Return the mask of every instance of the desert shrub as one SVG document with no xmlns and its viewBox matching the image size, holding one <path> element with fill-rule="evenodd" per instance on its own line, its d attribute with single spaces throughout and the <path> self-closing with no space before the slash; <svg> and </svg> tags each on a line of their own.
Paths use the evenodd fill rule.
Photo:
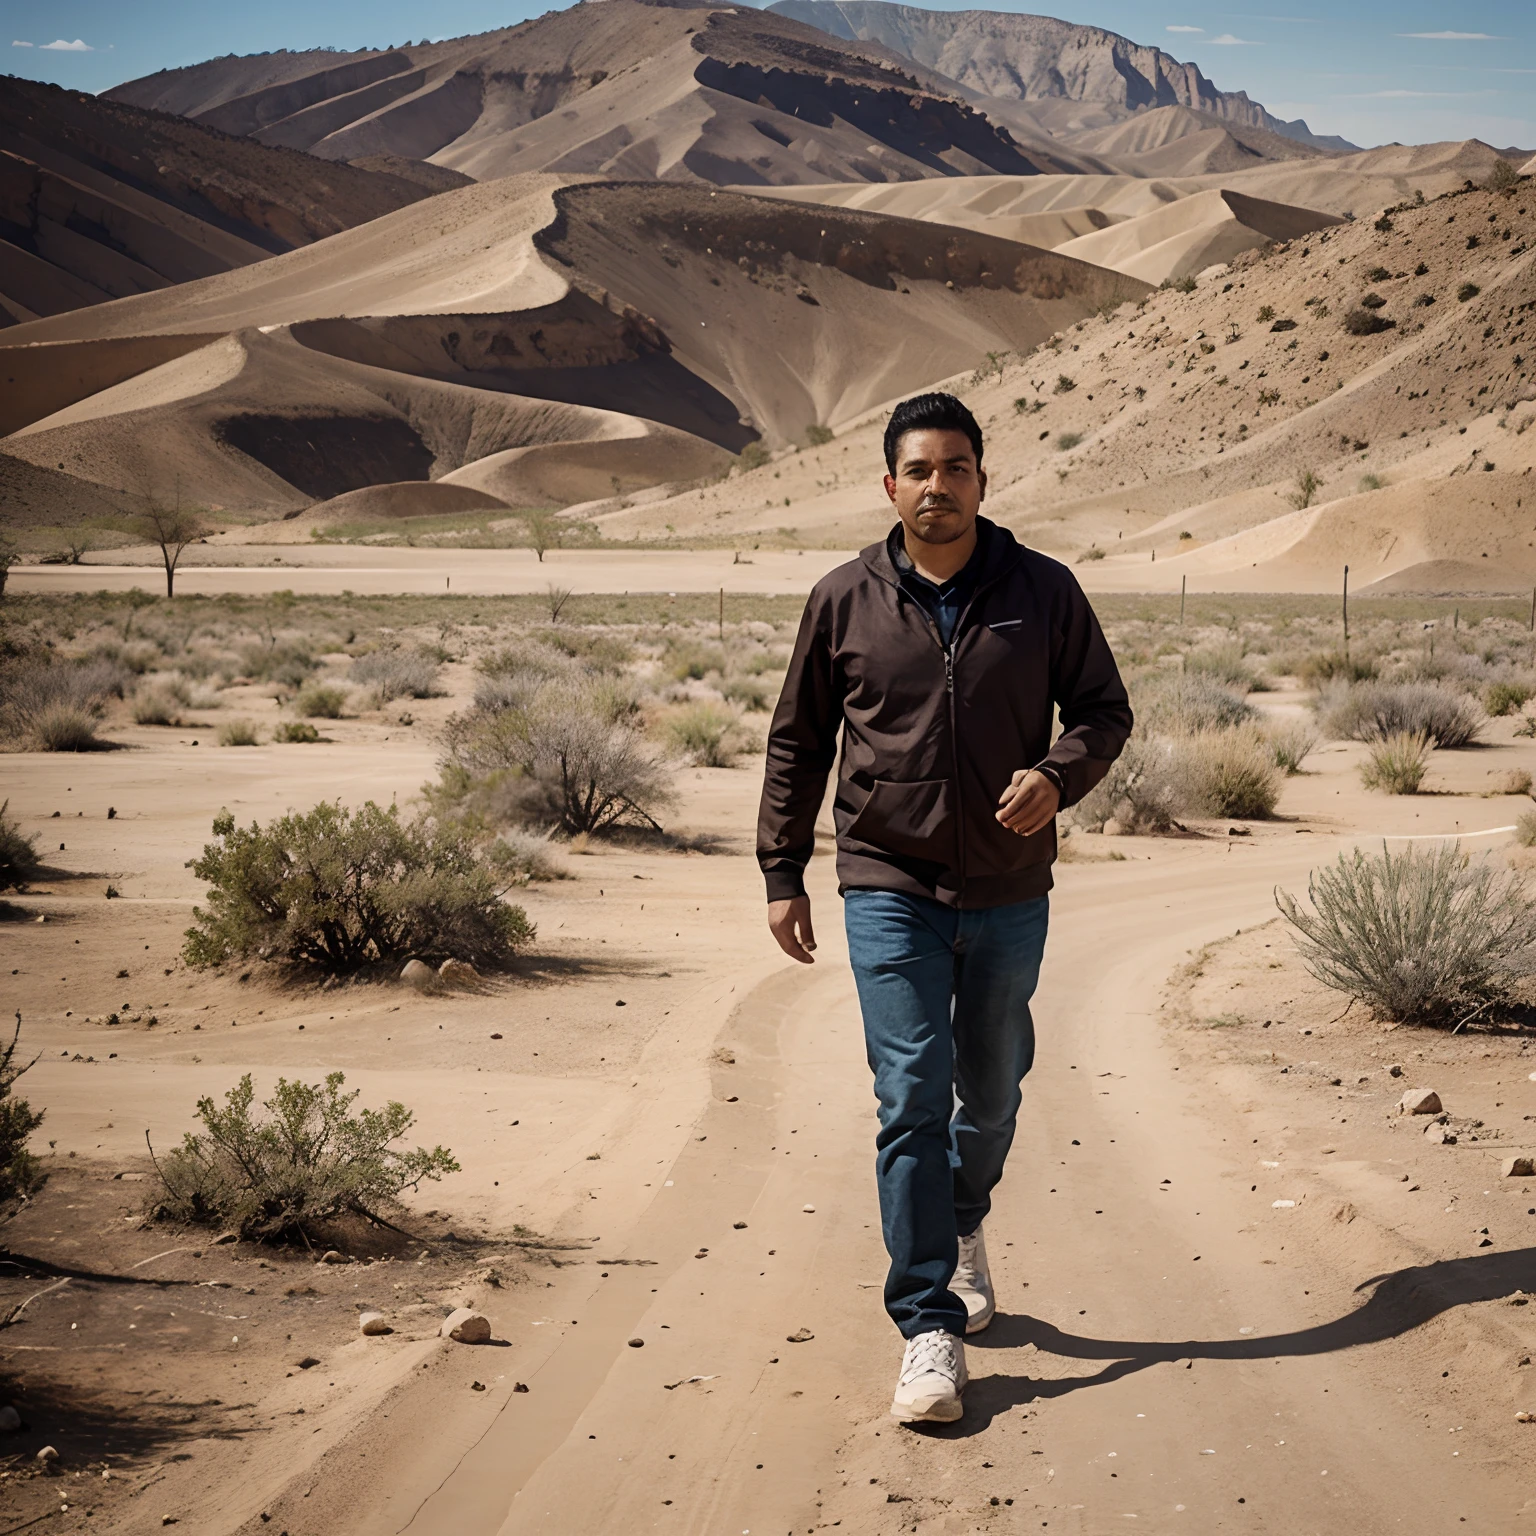
<svg viewBox="0 0 1536 1536">
<path fill-rule="evenodd" d="M 598 832 L 627 821 L 657 826 L 656 817 L 673 799 L 668 773 L 645 743 L 630 707 L 632 695 L 597 678 L 565 677 L 545 680 L 517 706 L 503 709 L 477 707 L 452 717 L 445 727 L 446 766 L 459 774 L 459 794 L 475 793 L 487 817 L 541 827 L 555 826 L 572 835 Z"/>
<path fill-rule="evenodd" d="M 41 1180 L 39 1160 L 27 1150 L 26 1143 L 31 1134 L 44 1120 L 44 1111 L 34 1111 L 26 1100 L 16 1097 L 13 1092 L 15 1083 L 35 1062 L 36 1058 L 23 1064 L 17 1064 L 16 1057 L 22 1020 L 18 1011 L 11 1041 L 0 1047 L 0 1201 L 8 1201 L 30 1192 Z"/>
<path fill-rule="evenodd" d="M 382 703 L 401 697 L 422 698 L 441 696 L 444 691 L 438 684 L 439 663 L 434 657 L 422 651 L 396 648 L 376 651 L 355 660 L 350 673 L 352 681 L 372 687 Z"/>
<path fill-rule="evenodd" d="M 1068 393 L 1076 389 L 1076 381 L 1063 373 L 1058 375 L 1058 377 L 1052 391 L 1053 394 L 1061 394 Z"/>
<path fill-rule="evenodd" d="M 1431 745 L 1427 732 L 1413 733 L 1393 733 L 1371 743 L 1367 760 L 1360 768 L 1360 777 L 1365 788 L 1396 795 L 1417 794 L 1427 769 Z"/>
<path fill-rule="evenodd" d="M 1456 296 L 1459 302 L 1467 302 L 1479 295 L 1481 291 L 1479 285 L 1469 282 L 1465 282 L 1458 287 Z"/>
<path fill-rule="evenodd" d="M 1530 769 L 1510 769 L 1490 792 L 1496 794 L 1513 795 L 1531 797 L 1533 790 L 1533 776 Z"/>
<path fill-rule="evenodd" d="M 102 744 L 96 735 L 96 718 L 87 710 L 73 705 L 58 703 L 46 707 L 32 721 L 31 741 L 40 750 L 50 752 L 78 752 L 94 750 Z"/>
<path fill-rule="evenodd" d="M 182 705 L 170 687 L 162 684 L 141 686 L 135 693 L 131 708 L 132 717 L 137 724 L 155 726 L 173 726 L 180 723 Z"/>
<path fill-rule="evenodd" d="M 534 881 L 547 882 L 569 878 L 569 872 L 556 853 L 547 837 L 504 831 L 487 850 L 487 863 L 511 884 L 524 885 Z"/>
<path fill-rule="evenodd" d="M 1323 483 L 1313 470 L 1308 469 L 1302 472 L 1297 478 L 1295 491 L 1286 498 L 1290 505 L 1299 510 L 1310 507 Z"/>
<path fill-rule="evenodd" d="M 1528 847 L 1536 846 L 1536 809 L 1523 812 L 1517 820 L 1515 831 L 1515 839 L 1521 846 Z"/>
<path fill-rule="evenodd" d="M 208 1095 L 197 1102 L 201 1131 L 186 1133 L 180 1146 L 155 1163 L 161 1186 L 151 1203 L 156 1216 L 235 1230 L 242 1238 L 271 1240 L 309 1235 L 325 1223 L 353 1213 L 377 1221 L 404 1191 L 460 1170 L 445 1148 L 402 1150 L 394 1146 L 415 1123 L 412 1111 L 392 1100 L 381 1110 L 352 1110 L 360 1091 L 343 1092 L 344 1074 L 334 1071 L 319 1085 L 279 1078 L 272 1097 L 261 1104 L 266 1116 L 253 1112 L 255 1097 L 250 1073 L 226 1093 L 222 1107 Z"/>
<path fill-rule="evenodd" d="M 1378 265 L 1365 272 L 1365 281 L 1375 283 L 1389 281 L 1392 275 L 1388 268 Z"/>
<path fill-rule="evenodd" d="M 1395 327 L 1395 321 L 1381 314 L 1362 307 L 1356 307 L 1347 311 L 1343 320 L 1343 328 L 1349 334 L 1355 336 L 1366 336 L 1385 332 Z"/>
<path fill-rule="evenodd" d="M 548 647 L 566 657 L 579 661 L 586 671 L 619 672 L 633 659 L 633 649 L 628 642 L 617 636 L 575 628 L 562 628 L 545 632 L 544 639 Z"/>
<path fill-rule="evenodd" d="M 770 453 L 761 441 L 747 443 L 738 457 L 738 464 L 741 472 L 745 473 L 764 467 L 770 460 Z"/>
<path fill-rule="evenodd" d="M 1469 1015 L 1507 1003 L 1535 965 L 1536 912 L 1522 879 L 1483 860 L 1472 863 L 1455 842 L 1430 849 L 1368 855 L 1357 849 L 1315 872 L 1309 881 L 1310 913 L 1285 891 L 1275 893 L 1280 911 L 1296 930 L 1298 948 L 1310 972 L 1324 984 L 1364 1003 L 1377 1018 L 1437 1025 L 1464 1022 Z"/>
<path fill-rule="evenodd" d="M 282 721 L 273 731 L 273 742 L 285 744 L 306 744 L 319 742 L 321 738 L 318 729 L 306 721 Z"/>
<path fill-rule="evenodd" d="M 1173 749 L 1174 775 L 1180 783 L 1179 800 L 1183 808 L 1203 815 L 1257 819 L 1271 816 L 1279 797 L 1282 776 L 1269 741 L 1255 726 L 1202 731 L 1177 741 Z"/>
<path fill-rule="evenodd" d="M 1197 285 L 1195 277 L 1191 274 L 1187 274 L 1176 279 L 1171 277 L 1164 279 L 1160 286 L 1164 290 L 1174 291 L 1182 293 L 1190 293 L 1196 291 Z"/>
<path fill-rule="evenodd" d="M 1373 311 L 1379 310 L 1385 307 L 1387 301 L 1378 294 L 1371 292 L 1363 296 L 1360 301 L 1360 307 Z"/>
<path fill-rule="evenodd" d="M 1138 681 L 1133 691 L 1133 700 L 1138 718 L 1150 729 L 1172 734 L 1192 735 L 1199 732 L 1231 727 L 1255 719 L 1256 712 L 1243 696 L 1211 676 L 1197 672 L 1183 673 L 1157 673 Z"/>
<path fill-rule="evenodd" d="M 1106 552 L 1100 547 L 1095 544 L 1087 548 L 1078 555 L 1075 563 L 1092 563 L 1106 558 Z"/>
<path fill-rule="evenodd" d="M 1304 760 L 1317 746 L 1320 738 L 1316 731 L 1302 722 L 1296 722 L 1270 729 L 1269 736 L 1273 758 L 1277 767 L 1288 776 L 1299 773 Z"/>
<path fill-rule="evenodd" d="M 754 676 L 759 676 L 764 672 L 785 670 L 788 660 L 788 654 L 782 650 L 770 649 L 751 653 L 740 664 L 741 671 Z"/>
<path fill-rule="evenodd" d="M 1083 440 L 1083 434 L 1075 432 L 1065 432 L 1059 434 L 1055 442 L 1055 446 L 1058 451 L 1068 451 L 1078 446 Z"/>
<path fill-rule="evenodd" d="M 1190 651 L 1185 656 L 1185 672 L 1204 675 L 1236 691 L 1243 693 L 1254 691 L 1259 679 L 1256 670 L 1248 660 L 1240 644 L 1232 643 L 1212 646 Z"/>
<path fill-rule="evenodd" d="M 124 696 L 131 674 L 119 663 L 106 657 L 80 663 L 60 663 L 43 660 L 18 660 L 0 671 L 0 735 L 50 751 L 85 751 L 97 745 L 94 726 L 108 698 Z"/>
<path fill-rule="evenodd" d="M 742 749 L 738 719 L 734 711 L 706 702 L 685 706 L 664 723 L 669 744 L 697 766 L 728 767 L 733 765 L 737 751 Z"/>
<path fill-rule="evenodd" d="M 239 654 L 240 674 L 253 680 L 277 683 L 289 688 L 300 688 L 319 665 L 306 641 L 275 641 L 269 645 L 252 644 L 242 647 Z"/>
<path fill-rule="evenodd" d="M 1342 651 L 1311 652 L 1304 658 L 1297 670 L 1298 679 L 1307 687 L 1317 689 L 1336 679 L 1341 679 L 1347 682 L 1357 682 L 1376 677 L 1376 663 L 1373 658 L 1349 655 Z"/>
<path fill-rule="evenodd" d="M 1482 190 L 1489 192 L 1511 192 L 1519 186 L 1522 178 L 1519 170 L 1509 161 L 1501 158 L 1496 161 L 1490 173 L 1482 184 Z"/>
<path fill-rule="evenodd" d="M 813 447 L 825 445 L 833 441 L 835 435 L 833 431 L 824 425 L 814 423 L 806 426 L 805 435 L 807 444 Z"/>
<path fill-rule="evenodd" d="M 522 909 L 501 902 L 501 888 L 464 828 L 427 815 L 403 821 L 394 805 L 385 811 L 369 800 L 354 813 L 327 801 L 302 814 L 291 813 L 262 826 L 238 827 L 226 810 L 213 823 L 215 838 L 188 867 L 209 886 L 207 910 L 194 909 L 195 926 L 187 931 L 183 954 L 189 964 L 201 968 L 252 955 L 341 975 L 414 957 L 437 963 L 450 957 L 488 968 L 504 965 L 535 932 Z"/>
<path fill-rule="evenodd" d="M 234 719 L 222 723 L 217 729 L 217 743 L 222 747 L 249 747 L 257 745 L 259 740 L 257 728 L 253 722 L 243 719 Z"/>
<path fill-rule="evenodd" d="M 346 690 L 340 687 L 311 682 L 301 689 L 294 702 L 294 709 L 301 716 L 307 718 L 340 719 L 347 700 Z"/>
<path fill-rule="evenodd" d="M 1425 733 L 1437 749 L 1469 746 L 1479 735 L 1482 723 L 1477 704 L 1464 694 L 1443 684 L 1428 682 L 1387 683 L 1368 681 L 1349 685 L 1334 682 L 1321 692 L 1317 704 L 1320 726 L 1328 737 L 1369 742 L 1400 734 Z"/>
<path fill-rule="evenodd" d="M 1358 482 L 1358 491 L 1367 492 L 1378 490 L 1384 487 L 1386 483 L 1382 476 L 1374 473 L 1366 473 L 1361 476 Z"/>
<path fill-rule="evenodd" d="M 1177 816 L 1185 813 L 1184 796 L 1186 785 L 1176 766 L 1171 742 L 1144 731 L 1139 723 L 1104 779 L 1069 812 L 1076 824 L 1094 829 L 1113 817 L 1129 832 L 1166 832 L 1175 825 Z"/>
<path fill-rule="evenodd" d="M 1522 681 L 1499 680 L 1490 683 L 1484 691 L 1483 702 L 1486 713 L 1492 717 L 1500 717 L 1513 713 L 1519 713 L 1533 694 L 1532 688 Z"/>
<path fill-rule="evenodd" d="M 15 819 L 8 817 L 8 800 L 0 803 L 0 890 L 14 889 L 25 885 L 37 875 L 41 867 L 36 845 L 37 837 L 24 834 Z"/>
<path fill-rule="evenodd" d="M 735 676 L 728 681 L 723 690 L 724 698 L 748 710 L 767 710 L 770 702 L 770 689 L 758 676 Z"/>
<path fill-rule="evenodd" d="M 721 647 L 689 638 L 668 637 L 662 663 L 666 675 L 678 681 L 702 680 L 712 672 L 724 672 L 726 665 L 725 653 Z"/>
<path fill-rule="evenodd" d="M 1275 317 L 1275 311 L 1273 306 L 1267 304 L 1260 306 L 1256 317 L 1259 324 L 1266 324 L 1272 321 Z"/>
</svg>

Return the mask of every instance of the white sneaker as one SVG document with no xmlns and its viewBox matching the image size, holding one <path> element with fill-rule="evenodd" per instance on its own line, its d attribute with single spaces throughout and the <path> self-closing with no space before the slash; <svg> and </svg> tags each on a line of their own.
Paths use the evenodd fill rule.
<svg viewBox="0 0 1536 1536">
<path fill-rule="evenodd" d="M 965 1305 L 967 1312 L 966 1335 L 975 1334 L 985 1329 L 992 1321 L 995 1311 L 995 1297 L 985 1247 L 983 1229 L 979 1226 L 972 1235 L 959 1237 L 959 1258 L 949 1289 Z"/>
<path fill-rule="evenodd" d="M 937 1330 L 920 1334 L 908 1341 L 890 1412 L 892 1417 L 902 1422 L 952 1422 L 961 1418 L 963 1411 L 961 1396 L 968 1381 L 963 1340 L 945 1331 Z"/>
</svg>

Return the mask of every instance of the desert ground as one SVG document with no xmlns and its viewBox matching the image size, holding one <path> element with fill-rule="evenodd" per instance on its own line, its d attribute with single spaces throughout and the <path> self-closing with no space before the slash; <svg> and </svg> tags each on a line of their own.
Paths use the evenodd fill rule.
<svg viewBox="0 0 1536 1536">
<path fill-rule="evenodd" d="M 1532 1037 L 1519 1027 L 1432 1030 L 1374 1022 L 1306 974 L 1273 899 L 1345 849 L 1451 836 L 1514 866 L 1536 748 L 1518 713 L 1483 721 L 1483 746 L 1435 753 L 1420 795 L 1365 792 L 1359 743 L 1318 738 L 1268 818 L 1185 818 L 1174 835 L 1067 836 L 1019 1138 L 989 1226 L 1000 1316 L 973 1344 L 965 1420 L 914 1434 L 885 1416 L 900 1345 L 878 1301 L 884 1266 L 870 1173 L 874 1112 L 827 845 L 810 868 L 821 946 L 814 968 L 794 967 L 770 944 L 751 849 L 763 714 L 748 706 L 733 767 L 699 767 L 669 753 L 678 798 L 661 839 L 632 833 L 549 846 L 553 869 L 512 893 L 538 931 L 510 972 L 424 996 L 383 975 L 326 988 L 258 961 L 196 971 L 181 958 L 182 935 L 205 891 L 187 868 L 223 807 L 244 823 L 332 799 L 411 805 L 437 773 L 444 727 L 508 637 L 620 642 L 662 661 L 655 719 L 723 693 L 719 671 L 667 684 L 666 659 L 724 644 L 727 671 L 788 641 L 798 597 L 744 597 L 722 630 L 712 595 L 576 597 L 553 626 L 540 597 L 177 598 L 175 605 L 19 592 L 5 599 L 7 628 L 78 648 L 135 622 L 141 663 L 174 632 L 266 635 L 273 651 L 346 630 L 352 652 L 408 641 L 441 647 L 440 695 L 378 704 L 358 689 L 316 743 L 269 739 L 295 709 L 293 689 L 237 679 L 158 726 L 109 703 L 96 753 L 11 752 L 0 763 L 11 812 L 39 842 L 46 869 L 8 904 L 6 1013 L 20 1012 L 46 1182 L 6 1231 L 5 1305 L 35 1297 L 0 1339 L 7 1391 L 22 1417 L 0 1495 L 15 1521 L 131 1534 L 173 1523 L 198 1532 L 920 1531 L 1301 1530 L 1523 1530 L 1533 1511 L 1527 1474 L 1536 1255 L 1536 1180 L 1500 1177 L 1500 1159 L 1536 1148 Z M 192 1127 L 199 1096 L 336 1070 L 370 1107 L 398 1098 L 417 1115 L 407 1140 L 450 1147 L 462 1170 L 406 1198 L 394 1230 L 350 1230 L 338 1265 L 299 1244 L 214 1243 L 215 1230 L 145 1219 L 159 1155 Z M 1337 640 L 1330 599 L 1200 596 L 1179 626 L 1176 598 L 1102 596 L 1099 607 L 1123 661 L 1228 654 L 1235 635 L 1272 674 L 1249 701 L 1276 731 L 1312 716 L 1295 646 Z M 1359 603 L 1355 645 L 1473 657 L 1530 651 L 1521 602 L 1397 597 Z M 1437 1090 L 1455 1140 L 1434 1142 L 1395 1110 L 1405 1087 Z M 472 1347 L 437 1337 L 443 1315 L 464 1302 L 492 1319 L 492 1342 Z M 217 746 L 220 721 L 251 719 L 262 745 Z M 378 1308 L 394 1332 L 360 1337 L 358 1313 Z M 340 652 L 320 656 L 321 677 L 346 677 Z M 60 1453 L 51 1475 L 31 1458 L 46 1443 Z"/>
</svg>

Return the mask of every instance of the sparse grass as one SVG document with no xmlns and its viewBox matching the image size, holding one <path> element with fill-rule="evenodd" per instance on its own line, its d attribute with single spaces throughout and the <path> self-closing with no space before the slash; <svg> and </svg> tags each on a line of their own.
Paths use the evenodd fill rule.
<svg viewBox="0 0 1536 1536">
<path fill-rule="evenodd" d="M 726 700 L 750 711 L 765 711 L 770 706 L 771 694 L 770 687 L 757 676 L 736 676 L 727 681 L 723 690 Z"/>
<path fill-rule="evenodd" d="M 805 430 L 805 436 L 807 444 L 812 447 L 823 446 L 833 441 L 835 435 L 831 429 L 824 425 L 814 423 L 807 426 Z"/>
<path fill-rule="evenodd" d="M 1533 688 L 1524 682 L 1508 680 L 1499 680 L 1489 684 L 1483 692 L 1483 702 L 1487 715 L 1497 718 L 1520 712 L 1525 704 L 1533 695 Z"/>
<path fill-rule="evenodd" d="M 312 744 L 322 740 L 319 732 L 316 727 L 306 721 L 281 721 L 273 731 L 273 742 L 285 744 Z"/>
<path fill-rule="evenodd" d="M 1083 440 L 1083 434 L 1075 432 L 1065 432 L 1058 435 L 1055 441 L 1056 451 L 1068 451 L 1078 446 Z"/>
<path fill-rule="evenodd" d="M 1323 483 L 1313 470 L 1307 469 L 1297 476 L 1296 491 L 1286 498 L 1291 506 L 1299 510 L 1310 507 Z"/>
<path fill-rule="evenodd" d="M 1098 561 L 1106 558 L 1106 552 L 1095 544 L 1090 546 L 1079 554 L 1076 559 L 1076 563 L 1080 564 Z"/>
<path fill-rule="evenodd" d="M 220 747 L 252 747 L 258 744 L 258 732 L 254 723 L 244 719 L 234 719 L 222 723 L 218 728 L 216 739 Z"/>
<path fill-rule="evenodd" d="M 741 746 L 738 717 L 730 710 L 705 701 L 684 707 L 664 722 L 668 742 L 696 766 L 731 767 Z"/>
<path fill-rule="evenodd" d="M 1326 734 L 1337 739 L 1373 742 L 1397 735 L 1426 734 L 1436 748 L 1461 748 L 1476 742 L 1483 726 L 1479 709 L 1468 696 L 1442 684 L 1429 682 L 1387 683 L 1371 681 L 1351 685 L 1331 684 L 1318 698 L 1320 725 Z"/>
<path fill-rule="evenodd" d="M 1360 768 L 1361 781 L 1365 788 L 1395 795 L 1417 794 L 1427 769 L 1431 745 L 1427 732 L 1412 733 L 1398 732 L 1371 743 L 1367 760 Z"/>
<path fill-rule="evenodd" d="M 33 742 L 39 750 L 50 752 L 79 752 L 95 750 L 102 744 L 96 734 L 97 720 L 88 710 L 63 702 L 46 705 L 33 719 L 31 734 Z"/>
<path fill-rule="evenodd" d="M 305 718 L 341 719 L 347 700 L 347 690 L 337 686 L 311 682 L 301 689 L 293 704 L 296 713 Z"/>
<path fill-rule="evenodd" d="M 390 648 L 375 651 L 354 661 L 351 668 L 351 680 L 372 688 L 381 704 L 403 697 L 424 698 L 440 696 L 444 691 L 438 683 L 440 664 L 434 657 L 419 649 Z"/>
<path fill-rule="evenodd" d="M 1305 687 L 1317 689 L 1338 678 L 1348 682 L 1355 682 L 1373 678 L 1376 674 L 1376 664 L 1372 658 L 1358 655 L 1348 655 L 1339 649 L 1311 653 L 1303 659 L 1296 674 Z"/>
<path fill-rule="evenodd" d="M 1357 489 L 1361 492 L 1369 492 L 1381 489 L 1386 483 L 1382 477 L 1374 473 L 1366 473 L 1360 477 Z"/>
<path fill-rule="evenodd" d="M 1317 746 L 1320 738 L 1315 730 L 1303 723 L 1298 722 L 1278 727 L 1272 727 L 1269 733 L 1273 757 L 1277 767 L 1288 776 L 1299 773 L 1305 759 Z"/>
<path fill-rule="evenodd" d="M 1132 700 L 1138 720 L 1144 722 L 1148 728 L 1171 735 L 1189 735 L 1237 726 L 1255 720 L 1256 712 L 1239 691 L 1226 685 L 1213 675 L 1196 671 L 1183 673 L 1169 671 L 1153 673 L 1138 679 L 1132 685 Z"/>
<path fill-rule="evenodd" d="M 1309 971 L 1323 984 L 1365 1004 L 1378 1019 L 1440 1026 L 1459 1025 L 1511 1002 L 1530 973 L 1536 949 L 1536 905 L 1520 876 L 1499 870 L 1484 858 L 1473 863 L 1455 842 L 1369 856 L 1359 849 L 1314 872 L 1309 882 L 1310 913 L 1286 892 L 1276 892 L 1280 911 L 1296 931 L 1298 948 Z"/>
</svg>

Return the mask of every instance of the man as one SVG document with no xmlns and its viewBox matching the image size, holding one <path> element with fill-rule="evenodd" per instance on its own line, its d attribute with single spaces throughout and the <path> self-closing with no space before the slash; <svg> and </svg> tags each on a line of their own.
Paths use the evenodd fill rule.
<svg viewBox="0 0 1536 1536">
<path fill-rule="evenodd" d="M 891 1412 L 902 1422 L 958 1420 L 966 1377 L 963 1336 L 987 1327 L 995 1306 L 981 1225 L 1004 1166 L 1035 1045 L 1030 1007 L 1045 943 L 1057 812 L 1084 797 L 1119 754 L 1133 723 L 1126 693 L 1096 618 L 1071 573 L 977 514 L 986 489 L 982 434 L 969 409 L 949 394 L 922 394 L 897 406 L 885 431 L 885 490 L 900 519 L 888 536 L 827 576 L 811 591 L 770 733 L 757 839 L 773 936 L 790 957 L 811 964 L 815 941 L 803 877 L 840 730 L 842 750 L 833 808 L 847 933 L 879 1108 L 876 1170 L 885 1243 L 890 1257 L 885 1306 L 907 1342 Z M 1061 735 L 1051 744 L 1053 703 L 1060 709 Z"/>
</svg>

